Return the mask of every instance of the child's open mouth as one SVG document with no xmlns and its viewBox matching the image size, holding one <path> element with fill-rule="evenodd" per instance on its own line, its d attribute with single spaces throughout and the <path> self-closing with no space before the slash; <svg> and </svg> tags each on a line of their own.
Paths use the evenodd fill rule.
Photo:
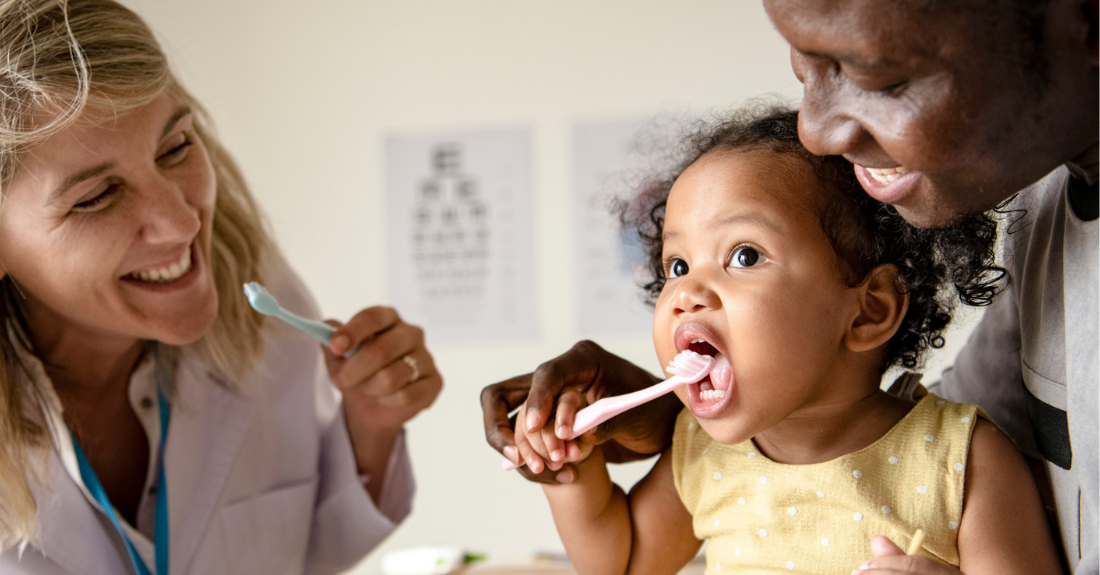
<svg viewBox="0 0 1100 575">
<path fill-rule="evenodd" d="M 727 398 L 730 394 L 733 382 L 732 373 L 728 359 L 723 355 L 710 343 L 700 338 L 694 338 L 686 348 L 699 354 L 711 356 L 715 359 L 715 364 L 710 373 L 700 381 L 689 386 L 689 406 L 696 415 L 706 415 L 713 411 L 718 410 L 726 403 Z"/>
</svg>

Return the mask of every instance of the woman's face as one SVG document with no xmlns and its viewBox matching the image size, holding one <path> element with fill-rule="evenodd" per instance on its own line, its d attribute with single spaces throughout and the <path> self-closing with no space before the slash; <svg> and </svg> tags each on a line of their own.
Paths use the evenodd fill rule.
<svg viewBox="0 0 1100 575">
<path fill-rule="evenodd" d="M 663 255 L 667 280 L 656 304 L 653 341 L 663 366 L 684 348 L 716 357 L 716 366 L 702 382 L 679 387 L 676 392 L 715 441 L 732 444 L 747 440 L 807 407 L 830 401 L 840 386 L 834 384 L 841 370 L 845 331 L 859 309 L 857 291 L 843 282 L 835 253 L 821 226 L 814 199 L 821 192 L 811 170 L 804 162 L 768 152 L 718 152 L 708 153 L 686 169 L 673 185 L 668 199 L 663 230 Z"/>
<path fill-rule="evenodd" d="M 197 341 L 212 324 L 217 314 L 218 299 L 210 264 L 211 228 L 216 193 L 214 172 L 204 147 L 193 128 L 191 111 L 166 93 L 147 105 L 117 117 L 85 119 L 48 138 L 19 158 L 19 166 L 4 191 L 0 220 L 0 271 L 13 279 L 23 299 L 32 334 L 78 333 L 97 338 L 152 339 L 179 346 Z"/>
</svg>

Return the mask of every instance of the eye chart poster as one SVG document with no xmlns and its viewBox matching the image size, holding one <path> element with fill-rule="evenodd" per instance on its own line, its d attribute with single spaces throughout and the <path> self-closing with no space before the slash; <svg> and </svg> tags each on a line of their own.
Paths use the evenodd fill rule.
<svg viewBox="0 0 1100 575">
<path fill-rule="evenodd" d="M 493 130 L 428 134 L 390 135 L 385 142 L 385 180 L 389 300 L 409 321 L 425 328 L 435 343 L 475 343 L 538 337 L 532 220 L 531 136 L 528 129 Z"/>
<path fill-rule="evenodd" d="M 621 230 L 617 217 L 611 213 L 611 201 L 628 193 L 626 183 L 644 167 L 635 148 L 639 131 L 647 124 L 642 119 L 577 123 L 572 129 L 574 206 L 573 222 L 575 274 L 574 289 L 577 305 L 576 323 L 581 337 L 596 337 L 606 335 L 646 335 L 651 331 L 652 312 L 643 302 L 643 295 L 637 280 L 641 278 L 639 266 L 645 266 L 645 255 L 634 230 Z"/>
</svg>

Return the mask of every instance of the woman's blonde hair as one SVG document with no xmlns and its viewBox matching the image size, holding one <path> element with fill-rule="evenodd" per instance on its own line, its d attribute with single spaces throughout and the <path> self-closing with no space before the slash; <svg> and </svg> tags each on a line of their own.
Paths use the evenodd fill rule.
<svg viewBox="0 0 1100 575">
<path fill-rule="evenodd" d="M 4 188 L 18 167 L 19 158 L 27 149 L 78 121 L 84 113 L 119 114 L 141 107 L 166 92 L 193 110 L 195 131 L 207 149 L 217 180 L 217 196 L 213 220 L 212 263 L 219 300 L 218 315 L 212 328 L 190 347 L 231 383 L 257 362 L 262 352 L 262 317 L 250 310 L 241 288 L 243 282 L 264 280 L 264 269 L 274 256 L 274 248 L 258 209 L 237 166 L 216 138 L 204 108 L 177 82 L 151 30 L 135 13 L 110 0 L 0 0 L 0 175 L 0 202 Z M 9 276 L 0 282 L 0 469 L 0 550 L 34 541 L 38 535 L 37 508 L 30 484 L 35 478 L 31 458 L 36 451 L 50 445 L 43 415 L 45 399 L 18 383 L 15 346 L 27 343 L 11 341 L 9 334 L 23 332 L 27 327 L 21 318 L 18 289 Z M 11 321 L 18 330 L 4 328 Z"/>
</svg>

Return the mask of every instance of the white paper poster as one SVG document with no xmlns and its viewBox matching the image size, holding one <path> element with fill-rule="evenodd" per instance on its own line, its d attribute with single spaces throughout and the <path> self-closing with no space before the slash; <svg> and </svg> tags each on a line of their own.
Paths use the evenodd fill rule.
<svg viewBox="0 0 1100 575">
<path fill-rule="evenodd" d="M 539 335 L 532 230 L 532 201 L 530 133 L 526 128 L 449 133 L 392 135 L 385 140 L 385 164 L 389 299 L 406 319 L 425 328 L 434 343 L 467 343 L 534 338 Z"/>
<path fill-rule="evenodd" d="M 573 126 L 574 248 L 575 275 L 574 289 L 577 305 L 577 327 L 581 337 L 597 337 L 603 335 L 645 335 L 651 332 L 652 312 L 643 302 L 643 294 L 638 285 L 638 266 L 645 266 L 645 256 L 635 233 L 629 230 L 621 230 L 616 216 L 611 213 L 611 200 L 625 193 L 624 182 L 634 170 L 644 169 L 635 148 L 637 132 L 647 123 L 642 120 L 615 120 L 579 123 Z"/>
</svg>

